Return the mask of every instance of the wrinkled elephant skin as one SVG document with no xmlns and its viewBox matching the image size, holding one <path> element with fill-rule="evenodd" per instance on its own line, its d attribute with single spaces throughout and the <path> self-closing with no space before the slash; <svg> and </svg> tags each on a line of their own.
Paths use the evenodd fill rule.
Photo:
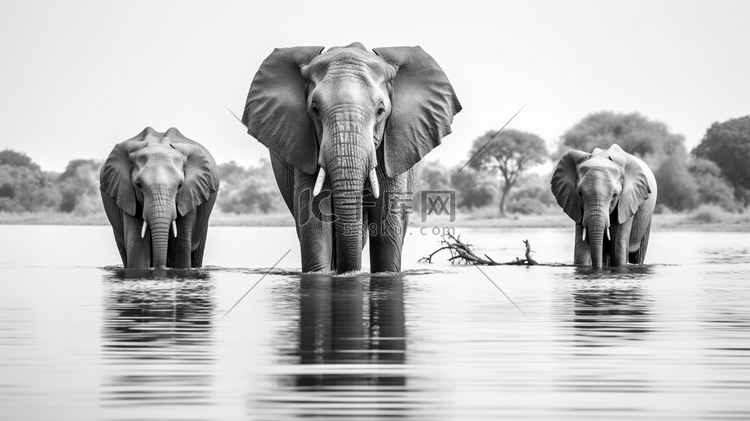
<svg viewBox="0 0 750 421">
<path fill-rule="evenodd" d="M 113 228 L 116 243 L 125 268 L 201 267 L 207 234 L 208 221 L 219 187 L 219 173 L 214 159 L 202 145 L 185 137 L 176 128 L 171 128 L 165 133 L 158 133 L 148 126 L 142 133 L 116 145 L 103 165 L 100 175 L 101 195 L 106 214 Z"/>
<path fill-rule="evenodd" d="M 621 266 L 630 263 L 643 264 L 648 246 L 651 222 L 657 195 L 657 187 L 653 173 L 641 159 L 625 152 L 616 144 L 606 150 L 596 149 L 591 154 L 576 150 L 567 151 L 558 164 L 552 178 L 551 187 L 558 203 L 576 224 L 574 264 L 597 267 L 608 266 Z"/>
<path fill-rule="evenodd" d="M 361 44 L 355 43 L 345 47 L 333 47 L 323 53 L 323 47 L 300 47 L 276 49 L 260 66 L 250 88 L 242 120 L 251 135 L 269 148 L 275 176 L 282 195 L 296 222 L 304 272 L 323 271 L 349 272 L 361 270 L 362 250 L 369 236 L 372 272 L 399 272 L 401 267 L 401 254 L 413 189 L 419 179 L 423 157 L 448 135 L 453 117 L 461 108 L 450 82 L 433 58 L 418 47 L 389 47 L 369 51 Z"/>
</svg>

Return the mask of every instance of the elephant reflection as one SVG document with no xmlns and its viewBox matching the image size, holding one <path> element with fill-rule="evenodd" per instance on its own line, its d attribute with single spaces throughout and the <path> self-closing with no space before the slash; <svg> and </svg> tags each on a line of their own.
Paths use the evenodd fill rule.
<svg viewBox="0 0 750 421">
<path fill-rule="evenodd" d="M 632 266 L 605 275 L 588 268 L 577 268 L 582 285 L 572 290 L 573 308 L 571 351 L 560 354 L 572 365 L 570 371 L 562 370 L 559 374 L 559 388 L 579 392 L 603 391 L 616 392 L 643 392 L 649 389 L 648 372 L 643 370 L 642 366 L 634 363 L 637 352 L 632 352 L 643 347 L 642 341 L 647 340 L 650 332 L 651 313 L 649 307 L 650 303 L 639 286 L 633 283 L 633 277 L 640 278 L 644 274 L 648 274 L 650 269 L 643 266 Z M 612 287 L 603 287 L 604 279 L 594 279 L 606 277 L 608 282 L 613 282 Z M 596 371 L 596 376 L 592 377 L 591 372 Z"/>
<path fill-rule="evenodd" d="M 292 357 L 293 361 L 285 370 L 292 370 L 293 374 L 282 374 L 273 383 L 280 389 L 262 393 L 259 398 L 252 396 L 249 406 L 258 418 L 286 419 L 319 417 L 325 419 L 352 419 L 353 407 L 361 418 L 373 418 L 386 413 L 390 418 L 405 414 L 408 407 L 421 399 L 420 392 L 408 389 L 404 368 L 406 348 L 403 286 L 401 277 L 373 277 L 369 282 L 361 276 L 336 277 L 324 274 L 302 274 L 299 289 L 288 296 L 288 302 L 299 305 L 299 323 L 289 334 L 298 341 L 291 355 L 282 350 L 283 355 Z M 400 396 L 390 398 L 386 409 L 382 406 L 384 397 L 393 394 Z"/>
<path fill-rule="evenodd" d="M 304 275 L 300 283 L 300 328 L 299 363 L 304 364 L 403 364 L 405 360 L 405 326 L 402 279 L 393 277 L 371 278 L 367 295 L 363 297 L 363 279 L 356 277 L 332 277 L 324 275 Z M 340 371 L 319 375 L 297 375 L 297 387 L 312 387 L 323 390 L 328 386 L 375 386 L 380 385 L 403 386 L 407 383 L 404 375 L 377 374 L 372 369 L 365 373 L 348 373 Z M 366 316 L 365 309 L 370 310 Z M 386 373 L 391 370 L 381 370 Z"/>
<path fill-rule="evenodd" d="M 171 280 L 159 279 L 135 278 L 137 271 L 121 270 L 106 279 L 106 291 L 104 301 L 105 317 L 102 335 L 103 355 L 106 377 L 103 388 L 106 406 L 139 407 L 146 405 L 178 405 L 189 400 L 192 405 L 206 405 L 210 403 L 210 392 L 213 381 L 211 372 L 213 332 L 212 318 L 214 309 L 213 287 L 209 274 L 193 270 L 168 272 Z M 149 276 L 151 271 L 143 271 Z"/>
<path fill-rule="evenodd" d="M 649 322 L 647 306 L 644 302 L 641 292 L 638 288 L 618 289 L 610 289 L 592 288 L 579 290 L 573 293 L 574 305 L 574 324 L 577 336 L 585 337 L 590 340 L 599 343 L 599 346 L 616 345 L 610 341 L 611 339 L 640 340 L 650 331 L 647 327 Z"/>
</svg>

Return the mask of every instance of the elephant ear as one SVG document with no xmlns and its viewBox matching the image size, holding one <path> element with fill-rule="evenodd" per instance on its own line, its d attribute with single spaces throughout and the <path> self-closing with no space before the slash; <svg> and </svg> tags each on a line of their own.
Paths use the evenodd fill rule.
<svg viewBox="0 0 750 421">
<path fill-rule="evenodd" d="M 557 202 L 569 217 L 579 225 L 582 220 L 582 204 L 579 196 L 577 192 L 577 166 L 582 162 L 590 158 L 590 154 L 577 150 L 570 150 L 562 157 L 555 170 L 551 182 L 551 188 Z"/>
<path fill-rule="evenodd" d="M 618 145 L 614 144 L 607 151 L 611 160 L 624 168 L 623 183 L 622 190 L 617 208 L 617 212 L 618 222 L 621 224 L 631 218 L 649 197 L 651 191 L 647 177 L 638 159 L 622 150 Z"/>
<path fill-rule="evenodd" d="M 177 199 L 177 208 L 182 217 L 203 203 L 209 200 L 211 194 L 217 192 L 219 187 L 219 174 L 218 169 L 212 157 L 202 148 L 196 145 L 184 143 L 173 143 L 171 146 L 182 153 L 185 157 L 185 162 L 184 171 L 185 177 L 183 185 L 178 192 Z"/>
<path fill-rule="evenodd" d="M 314 174 L 317 170 L 317 143 L 312 125 L 307 115 L 306 96 L 306 82 L 299 69 L 320 54 L 324 47 L 312 46 L 308 47 L 277 48 L 264 60 L 254 78 L 249 91 L 242 119 L 250 134 L 289 164 L 309 174 Z"/>
<path fill-rule="evenodd" d="M 429 152 L 441 143 L 443 137 L 451 133 L 451 125 L 454 115 L 461 111 L 462 107 L 449 80 L 436 61 L 421 48 L 422 47 L 390 47 L 374 49 L 375 53 L 388 63 L 396 67 L 397 71 L 392 84 L 392 110 L 387 124 L 384 145 L 385 173 L 390 177 L 394 177 L 405 172 L 417 163 Z"/>
<path fill-rule="evenodd" d="M 146 145 L 146 142 L 131 139 L 117 144 L 105 161 L 100 172 L 100 187 L 101 191 L 114 200 L 118 207 L 131 216 L 135 216 L 137 207 L 137 199 L 132 185 L 131 176 L 131 169 L 132 165 L 129 155 L 136 150 Z"/>
</svg>

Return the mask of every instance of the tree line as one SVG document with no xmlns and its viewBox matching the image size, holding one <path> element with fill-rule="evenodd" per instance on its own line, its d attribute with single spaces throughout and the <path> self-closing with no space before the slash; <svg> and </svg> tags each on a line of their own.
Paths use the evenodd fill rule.
<svg viewBox="0 0 750 421">
<path fill-rule="evenodd" d="M 559 211 L 548 184 L 558 159 L 568 150 L 575 149 L 591 152 L 596 147 L 605 149 L 615 142 L 626 151 L 642 158 L 653 169 L 659 188 L 657 211 L 688 211 L 702 204 L 713 204 L 731 212 L 743 212 L 750 204 L 750 128 L 750 116 L 712 124 L 697 147 L 688 152 L 683 135 L 672 133 L 664 123 L 649 119 L 637 113 L 596 112 L 587 116 L 564 133 L 557 142 L 557 149 L 550 152 L 542 138 L 533 133 L 516 130 L 489 131 L 475 139 L 464 163 L 450 168 L 434 161 L 424 164 L 421 182 L 417 190 L 455 190 L 458 208 L 487 217 L 504 216 L 511 214 L 545 214 Z M 45 172 L 24 153 L 11 150 L 0 151 L 0 212 L 29 212 L 46 211 L 86 215 L 103 213 L 99 190 L 99 172 L 103 161 L 80 159 L 70 161 L 63 173 Z M 221 186 L 216 207 L 223 213 L 248 214 L 286 212 L 286 207 L 276 185 L 269 160 L 263 157 L 257 166 L 244 167 L 232 161 L 220 165 Z M 419 202 L 414 200 L 415 210 L 419 210 Z"/>
<path fill-rule="evenodd" d="M 25 154 L 11 150 L 5 150 L 0 153 L 0 212 L 18 213 L 23 212 L 58 212 L 79 215 L 103 214 L 99 185 L 99 175 L 103 160 L 78 159 L 70 161 L 63 173 L 45 172 Z M 286 208 L 276 185 L 269 159 L 261 159 L 258 167 L 243 167 L 232 161 L 219 165 L 221 184 L 216 206 L 221 211 L 227 213 L 245 214 L 281 212 Z"/>
<path fill-rule="evenodd" d="M 664 123 L 646 118 L 638 113 L 617 113 L 605 111 L 590 114 L 565 132 L 558 141 L 556 150 L 549 152 L 543 139 L 532 133 L 510 129 L 497 132 L 489 131 L 475 140 L 467 157 L 468 165 L 447 168 L 434 164 L 425 168 L 422 181 L 422 189 L 455 188 L 459 207 L 474 209 L 496 205 L 496 215 L 503 217 L 509 213 L 520 214 L 538 214 L 558 211 L 548 183 L 559 159 L 569 150 L 574 149 L 590 152 L 597 148 L 605 149 L 616 143 L 626 151 L 643 159 L 653 171 L 659 188 L 657 199 L 657 212 L 676 211 L 689 211 L 703 204 L 712 204 L 730 212 L 743 212 L 750 203 L 750 116 L 714 123 L 708 128 L 699 145 L 689 152 L 682 135 L 671 132 Z M 527 170 L 535 166 L 542 172 L 531 173 Z"/>
</svg>

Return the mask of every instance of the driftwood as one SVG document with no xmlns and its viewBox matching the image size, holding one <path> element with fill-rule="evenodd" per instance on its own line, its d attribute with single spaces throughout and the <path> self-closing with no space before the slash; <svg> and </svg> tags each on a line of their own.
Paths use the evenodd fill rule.
<svg viewBox="0 0 750 421">
<path fill-rule="evenodd" d="M 471 244 L 465 243 L 460 240 L 460 234 L 457 238 L 450 234 L 442 235 L 443 239 L 441 242 L 442 246 L 427 256 L 420 259 L 419 262 L 432 263 L 432 259 L 434 255 L 443 250 L 448 250 L 452 256 L 448 259 L 451 263 L 494 266 L 497 265 L 525 265 L 529 266 L 539 264 L 531 256 L 532 251 L 528 240 L 523 240 L 526 247 L 525 255 L 525 259 L 518 259 L 507 262 L 498 262 L 494 260 L 486 254 L 482 257 L 476 255 Z"/>
</svg>

